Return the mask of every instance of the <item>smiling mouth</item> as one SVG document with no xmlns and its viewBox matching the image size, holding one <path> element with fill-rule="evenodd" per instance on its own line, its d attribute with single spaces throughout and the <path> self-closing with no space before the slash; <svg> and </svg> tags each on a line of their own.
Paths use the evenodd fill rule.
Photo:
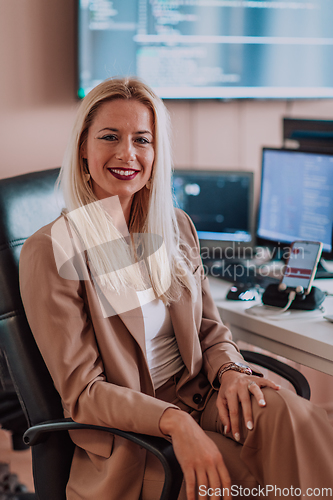
<svg viewBox="0 0 333 500">
<path fill-rule="evenodd" d="M 128 169 L 112 168 L 108 168 L 108 170 L 115 178 L 123 180 L 130 180 L 134 178 L 139 172 L 138 170 Z"/>
</svg>

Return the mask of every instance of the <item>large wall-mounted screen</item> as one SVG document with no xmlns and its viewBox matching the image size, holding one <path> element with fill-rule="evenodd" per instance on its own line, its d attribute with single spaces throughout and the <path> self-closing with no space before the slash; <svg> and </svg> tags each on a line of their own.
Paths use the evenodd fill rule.
<svg viewBox="0 0 333 500">
<path fill-rule="evenodd" d="M 127 75 L 136 75 L 152 86 L 161 98 L 333 98 L 333 0 L 78 0 L 78 94 L 81 98 L 92 88 L 107 77 Z"/>
</svg>

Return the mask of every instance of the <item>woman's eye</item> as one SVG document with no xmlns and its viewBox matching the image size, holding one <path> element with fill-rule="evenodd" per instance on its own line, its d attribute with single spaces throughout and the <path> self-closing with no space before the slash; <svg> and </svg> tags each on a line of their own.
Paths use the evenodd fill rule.
<svg viewBox="0 0 333 500">
<path fill-rule="evenodd" d="M 150 142 L 147 138 L 143 137 L 139 137 L 136 139 L 136 143 L 137 142 L 140 144 L 149 144 Z"/>
<path fill-rule="evenodd" d="M 109 141 L 113 141 L 117 140 L 117 136 L 113 134 L 108 134 L 102 137 L 101 138 L 101 139 Z"/>
</svg>

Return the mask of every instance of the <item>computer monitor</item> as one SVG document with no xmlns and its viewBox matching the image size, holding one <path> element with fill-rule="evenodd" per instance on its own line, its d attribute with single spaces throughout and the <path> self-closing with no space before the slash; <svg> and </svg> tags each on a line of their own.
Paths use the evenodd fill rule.
<svg viewBox="0 0 333 500">
<path fill-rule="evenodd" d="M 201 254 L 204 259 L 220 259 L 225 257 L 232 258 L 242 257 L 243 252 L 252 250 L 254 237 L 253 236 L 253 173 L 246 171 L 222 171 L 200 170 L 175 170 L 173 176 L 173 186 L 176 206 L 184 210 L 192 219 L 196 227 L 201 247 Z"/>
<path fill-rule="evenodd" d="M 261 245 L 268 244 L 277 246 L 283 244 L 289 244 L 296 240 L 322 241 L 325 257 L 332 258 L 333 199 L 333 154 L 295 150 L 267 148 L 263 148 L 262 157 L 262 176 L 257 231 L 257 243 Z"/>
<path fill-rule="evenodd" d="M 333 153 L 333 120 L 313 119 L 302 119 L 285 117 L 283 120 L 283 146 L 288 148 L 314 152 L 315 151 Z"/>
<path fill-rule="evenodd" d="M 107 77 L 137 75 L 150 85 L 161 98 L 168 99 L 263 98 L 284 99 L 307 98 L 333 98 L 333 47 L 332 24 L 333 0 L 292 1 L 223 0 L 78 0 L 77 29 L 77 53 L 78 95 L 81 99 L 92 88 Z"/>
</svg>

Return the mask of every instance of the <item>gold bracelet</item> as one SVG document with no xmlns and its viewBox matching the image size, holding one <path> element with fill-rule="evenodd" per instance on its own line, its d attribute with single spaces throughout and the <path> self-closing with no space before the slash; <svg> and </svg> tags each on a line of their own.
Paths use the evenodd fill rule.
<svg viewBox="0 0 333 500">
<path fill-rule="evenodd" d="M 217 376 L 219 384 L 221 379 L 221 378 L 224 372 L 228 370 L 225 369 L 228 368 L 231 364 L 232 366 L 232 362 L 225 364 L 221 366 L 219 370 Z"/>
<path fill-rule="evenodd" d="M 248 375 L 252 375 L 252 369 L 248 366 L 242 363 L 237 362 L 237 363 L 232 362 L 224 365 L 219 369 L 217 377 L 218 377 L 218 382 L 221 383 L 221 378 L 223 374 L 227 371 L 232 370 Z"/>
</svg>

